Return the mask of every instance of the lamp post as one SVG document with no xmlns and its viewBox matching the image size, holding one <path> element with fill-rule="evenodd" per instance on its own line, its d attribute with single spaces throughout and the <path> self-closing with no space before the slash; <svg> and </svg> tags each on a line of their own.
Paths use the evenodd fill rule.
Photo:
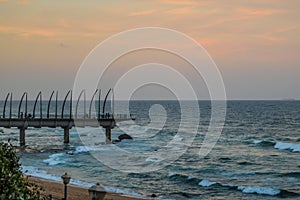
<svg viewBox="0 0 300 200">
<path fill-rule="evenodd" d="M 66 171 L 65 174 L 61 176 L 62 180 L 63 180 L 64 188 L 64 200 L 67 200 L 67 184 L 69 184 L 71 178 L 67 173 Z"/>
</svg>

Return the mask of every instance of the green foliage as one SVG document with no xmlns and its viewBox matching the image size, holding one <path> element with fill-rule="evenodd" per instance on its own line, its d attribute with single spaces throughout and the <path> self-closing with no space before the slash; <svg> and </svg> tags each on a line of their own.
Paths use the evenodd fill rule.
<svg viewBox="0 0 300 200">
<path fill-rule="evenodd" d="M 23 175 L 20 169 L 20 165 L 18 156 L 16 154 L 14 147 L 9 143 L 0 143 L 0 200 L 36 200 L 40 199 L 40 192 L 41 188 L 38 185 L 30 183 L 24 179 Z"/>
</svg>

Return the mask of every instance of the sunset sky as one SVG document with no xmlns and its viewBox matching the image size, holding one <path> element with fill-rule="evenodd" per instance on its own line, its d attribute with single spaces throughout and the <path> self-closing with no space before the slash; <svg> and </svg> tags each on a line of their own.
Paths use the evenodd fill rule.
<svg viewBox="0 0 300 200">
<path fill-rule="evenodd" d="M 71 88 L 77 71 L 84 59 L 93 48 L 101 42 L 112 35 L 130 29 L 144 27 L 161 27 L 173 29 L 188 35 L 194 39 L 205 48 L 217 65 L 223 77 L 228 99 L 276 99 L 291 98 L 300 99 L 300 1 L 290 0 L 253 0 L 249 1 L 239 0 L 207 0 L 203 1 L 183 0 L 148 0 L 84 1 L 75 0 L 67 1 L 45 0 L 41 1 L 21 0 L 0 0 L 0 66 L 1 72 L 0 79 L 1 89 L 0 98 L 3 99 L 9 91 L 15 92 L 18 97 L 22 91 L 30 91 L 34 97 L 40 89 L 48 93 L 57 89 L 64 92 Z"/>
</svg>

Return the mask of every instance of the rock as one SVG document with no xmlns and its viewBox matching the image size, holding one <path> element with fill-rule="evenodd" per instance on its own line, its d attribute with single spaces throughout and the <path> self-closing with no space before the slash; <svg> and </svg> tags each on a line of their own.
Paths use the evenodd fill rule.
<svg viewBox="0 0 300 200">
<path fill-rule="evenodd" d="M 149 197 L 154 198 L 158 197 L 157 196 L 156 194 L 153 194 Z"/>
<path fill-rule="evenodd" d="M 129 139 L 132 140 L 133 139 L 130 135 L 126 134 L 122 134 L 117 138 L 121 141 L 125 139 Z"/>
</svg>

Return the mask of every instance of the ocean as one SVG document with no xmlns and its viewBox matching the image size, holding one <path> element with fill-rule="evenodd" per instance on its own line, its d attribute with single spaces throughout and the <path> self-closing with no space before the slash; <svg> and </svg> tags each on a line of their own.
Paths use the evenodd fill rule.
<svg viewBox="0 0 300 200">
<path fill-rule="evenodd" d="M 72 128 L 70 132 L 70 145 L 63 144 L 63 128 L 27 128 L 26 133 L 26 150 L 19 152 L 24 173 L 57 181 L 61 181 L 60 176 L 65 172 L 71 175 L 73 184 L 89 187 L 99 181 L 108 190 L 138 196 L 147 196 L 155 194 L 157 199 L 300 199 L 300 101 L 227 101 L 225 122 L 220 136 L 211 151 L 205 156 L 199 155 L 200 148 L 203 144 L 211 119 L 211 101 L 201 101 L 197 102 L 200 108 L 199 116 L 195 116 L 194 108 L 195 102 L 185 101 L 184 105 L 177 101 L 130 101 L 129 106 L 129 112 L 136 118 L 135 122 L 130 121 L 118 122 L 116 127 L 112 130 L 112 138 L 116 140 L 119 135 L 126 133 L 132 136 L 134 140 L 124 140 L 115 144 L 102 144 L 105 137 L 105 131 L 101 128 Z M 2 128 L 5 132 L 0 134 L 0 139 L 3 143 L 9 139 L 18 146 L 19 130 L 15 128 L 8 129 Z M 0 102 L 0 113 L 2 113 L 3 102 Z M 19 106 L 14 102 L 14 111 Z"/>
</svg>

